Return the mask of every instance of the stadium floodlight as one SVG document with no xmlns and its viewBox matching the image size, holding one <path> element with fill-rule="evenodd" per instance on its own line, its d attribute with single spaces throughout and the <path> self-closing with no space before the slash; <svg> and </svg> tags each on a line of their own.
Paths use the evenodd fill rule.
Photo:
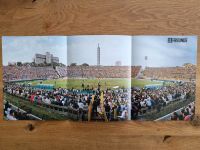
<svg viewBox="0 0 200 150">
<path fill-rule="evenodd" d="M 145 56 L 145 68 L 147 68 L 147 64 L 148 56 Z"/>
</svg>

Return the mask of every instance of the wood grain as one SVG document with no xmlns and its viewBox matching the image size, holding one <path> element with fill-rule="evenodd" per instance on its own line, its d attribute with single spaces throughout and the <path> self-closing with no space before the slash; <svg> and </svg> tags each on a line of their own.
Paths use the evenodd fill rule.
<svg viewBox="0 0 200 150">
<path fill-rule="evenodd" d="M 152 1 L 146 0 L 125 0 L 121 1 L 117 0 L 35 0 L 0 0 L 0 35 L 81 35 L 90 34 L 139 35 L 200 35 L 200 1 L 196 0 L 178 0 L 174 1 L 164 0 L 156 0 Z M 27 149 L 31 150 L 56 149 L 83 149 L 87 150 L 92 149 L 125 149 L 148 149 L 159 150 L 178 149 L 176 150 L 200 149 L 200 122 L 197 117 L 200 116 L 200 67 L 197 68 L 197 78 L 196 120 L 193 122 L 136 122 L 116 122 L 108 123 L 90 122 L 50 121 L 42 121 L 38 122 L 32 121 L 19 121 L 17 122 L 0 120 L 0 150 L 11 150 L 16 149 L 23 150 Z M 2 118 L 2 102 L 0 105 L 0 113 Z M 2 70 L 1 73 L 1 82 L 0 87 L 2 91 Z M 198 58 L 198 66 L 200 65 L 200 61 Z M 1 99 L 4 99 L 1 92 Z M 200 52 L 197 57 L 200 58 Z M 0 66 L 2 67 L 2 61 Z"/>
</svg>

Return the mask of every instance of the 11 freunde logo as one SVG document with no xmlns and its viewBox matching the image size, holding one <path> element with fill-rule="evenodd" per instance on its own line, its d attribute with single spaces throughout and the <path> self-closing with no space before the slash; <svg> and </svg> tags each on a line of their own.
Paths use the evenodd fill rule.
<svg viewBox="0 0 200 150">
<path fill-rule="evenodd" d="M 168 43 L 172 43 L 183 42 L 183 43 L 187 42 L 187 38 L 168 38 Z"/>
</svg>

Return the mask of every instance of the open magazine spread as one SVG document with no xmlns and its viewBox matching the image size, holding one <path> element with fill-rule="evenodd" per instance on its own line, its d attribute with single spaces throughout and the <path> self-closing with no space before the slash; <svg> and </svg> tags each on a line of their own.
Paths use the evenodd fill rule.
<svg viewBox="0 0 200 150">
<path fill-rule="evenodd" d="M 64 120 L 87 121 L 107 121 L 146 120 L 154 121 L 177 120 L 182 120 L 187 121 L 193 119 L 195 111 L 196 64 L 197 62 L 197 36 L 137 36 L 115 35 L 86 35 L 82 36 L 2 36 L 2 43 L 3 67 L 3 79 L 4 85 L 3 89 L 4 117 L 5 120 Z"/>
</svg>

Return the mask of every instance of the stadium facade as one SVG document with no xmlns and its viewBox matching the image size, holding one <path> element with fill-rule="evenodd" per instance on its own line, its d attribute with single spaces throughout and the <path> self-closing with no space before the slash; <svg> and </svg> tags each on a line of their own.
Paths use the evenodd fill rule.
<svg viewBox="0 0 200 150">
<path fill-rule="evenodd" d="M 40 64 L 45 63 L 49 64 L 54 63 L 59 63 L 59 58 L 58 57 L 54 57 L 52 53 L 51 55 L 50 52 L 46 52 L 45 55 L 41 54 L 35 54 L 34 60 L 35 64 Z"/>
</svg>

